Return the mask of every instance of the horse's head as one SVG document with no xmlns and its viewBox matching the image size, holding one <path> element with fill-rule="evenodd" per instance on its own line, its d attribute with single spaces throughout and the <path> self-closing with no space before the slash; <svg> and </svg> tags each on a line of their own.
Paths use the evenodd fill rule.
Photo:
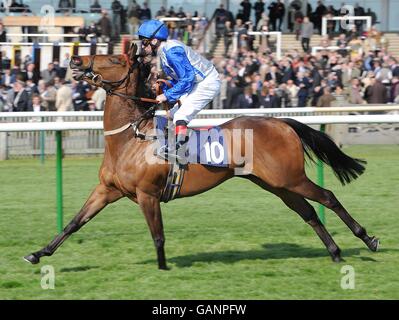
<svg viewBox="0 0 399 320">
<path fill-rule="evenodd" d="M 75 55 L 71 57 L 70 66 L 72 70 L 72 75 L 75 80 L 83 80 L 94 86 L 102 87 L 107 91 L 115 91 L 124 88 L 127 90 L 131 79 L 131 76 L 135 74 L 138 76 L 134 79 L 137 87 L 137 82 L 138 78 L 142 72 L 135 73 L 136 70 L 141 71 L 144 69 L 139 61 L 139 56 L 137 53 L 137 46 L 133 41 L 127 54 L 117 55 L 106 55 L 84 56 Z"/>
</svg>

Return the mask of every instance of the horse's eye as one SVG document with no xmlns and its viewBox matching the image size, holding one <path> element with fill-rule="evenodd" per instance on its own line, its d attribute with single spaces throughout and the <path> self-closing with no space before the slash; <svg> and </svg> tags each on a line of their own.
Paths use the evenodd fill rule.
<svg viewBox="0 0 399 320">
<path fill-rule="evenodd" d="M 121 63 L 118 59 L 114 58 L 109 58 L 110 62 L 113 64 L 121 64 Z"/>
</svg>

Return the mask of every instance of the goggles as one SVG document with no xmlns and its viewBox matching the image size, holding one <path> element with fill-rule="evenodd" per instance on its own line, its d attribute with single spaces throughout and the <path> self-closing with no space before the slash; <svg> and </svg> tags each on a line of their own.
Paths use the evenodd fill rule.
<svg viewBox="0 0 399 320">
<path fill-rule="evenodd" d="M 148 47 L 146 46 L 151 45 L 152 39 L 145 38 L 143 37 L 138 38 L 141 40 L 141 43 L 143 47 Z"/>
</svg>

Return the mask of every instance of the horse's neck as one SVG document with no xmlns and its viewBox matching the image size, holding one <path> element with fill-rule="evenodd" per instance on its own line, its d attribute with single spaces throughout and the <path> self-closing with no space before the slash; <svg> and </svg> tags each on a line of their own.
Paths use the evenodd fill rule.
<svg viewBox="0 0 399 320">
<path fill-rule="evenodd" d="M 112 96 L 107 96 L 104 108 L 104 130 L 113 130 L 122 127 L 128 123 L 133 121 L 140 116 L 138 109 L 134 106 L 132 106 L 130 101 L 114 95 Z"/>
<path fill-rule="evenodd" d="M 140 111 L 132 102 L 120 97 L 116 96 L 107 96 L 105 105 L 104 110 L 104 117 L 103 123 L 105 131 L 109 131 L 119 129 L 126 125 L 135 121 L 140 117 L 142 113 Z M 125 130 L 124 132 L 114 135 L 117 136 L 118 145 L 122 145 L 133 138 L 133 134 L 132 130 Z"/>
<path fill-rule="evenodd" d="M 115 95 L 107 95 L 104 110 L 104 119 L 103 123 L 105 132 L 119 129 L 138 120 L 143 115 L 143 111 L 132 100 Z M 119 149 L 124 146 L 127 142 L 131 141 L 133 137 L 133 130 L 129 129 L 115 135 L 109 136 L 112 137 L 109 141 L 113 148 Z M 134 96 L 138 94 L 137 89 L 137 83 L 141 80 L 137 76 L 137 71 L 131 74 L 127 86 L 119 91 L 114 91 L 124 95 Z"/>
</svg>

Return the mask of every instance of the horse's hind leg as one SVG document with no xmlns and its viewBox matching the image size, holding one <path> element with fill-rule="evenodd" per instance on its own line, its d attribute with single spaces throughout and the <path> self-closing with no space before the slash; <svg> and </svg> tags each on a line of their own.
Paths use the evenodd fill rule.
<svg viewBox="0 0 399 320">
<path fill-rule="evenodd" d="M 355 219 L 353 219 L 331 191 L 321 188 L 305 177 L 302 182 L 298 184 L 290 190 L 308 199 L 319 202 L 336 213 L 343 222 L 348 226 L 355 236 L 359 238 L 367 245 L 369 249 L 373 251 L 377 251 L 379 243 L 379 241 L 377 238 L 368 236 L 365 228 L 360 225 Z"/>
<path fill-rule="evenodd" d="M 108 204 L 120 199 L 123 195 L 117 190 L 108 188 L 100 183 L 94 190 L 85 204 L 79 212 L 57 237 L 55 237 L 47 246 L 40 250 L 24 257 L 25 260 L 33 264 L 36 264 L 40 262 L 40 258 L 44 256 L 51 256 L 64 241 L 73 233 L 77 231 L 85 224 L 89 221 Z"/>
<path fill-rule="evenodd" d="M 281 193 L 280 197 L 286 205 L 301 216 L 305 222 L 311 226 L 317 234 L 326 247 L 330 254 L 334 262 L 338 262 L 342 261 L 340 253 L 341 251 L 318 217 L 313 207 L 302 197 L 298 195 L 288 191 Z"/>
<path fill-rule="evenodd" d="M 305 222 L 311 226 L 319 237 L 326 247 L 332 258 L 333 262 L 338 262 L 342 261 L 340 253 L 341 251 L 333 239 L 319 219 L 314 209 L 304 198 L 299 195 L 289 191 L 285 189 L 278 188 L 274 188 L 270 186 L 257 177 L 251 177 L 250 180 L 257 184 L 266 190 L 273 193 L 282 199 L 283 202 L 291 209 L 299 214 Z"/>
</svg>

